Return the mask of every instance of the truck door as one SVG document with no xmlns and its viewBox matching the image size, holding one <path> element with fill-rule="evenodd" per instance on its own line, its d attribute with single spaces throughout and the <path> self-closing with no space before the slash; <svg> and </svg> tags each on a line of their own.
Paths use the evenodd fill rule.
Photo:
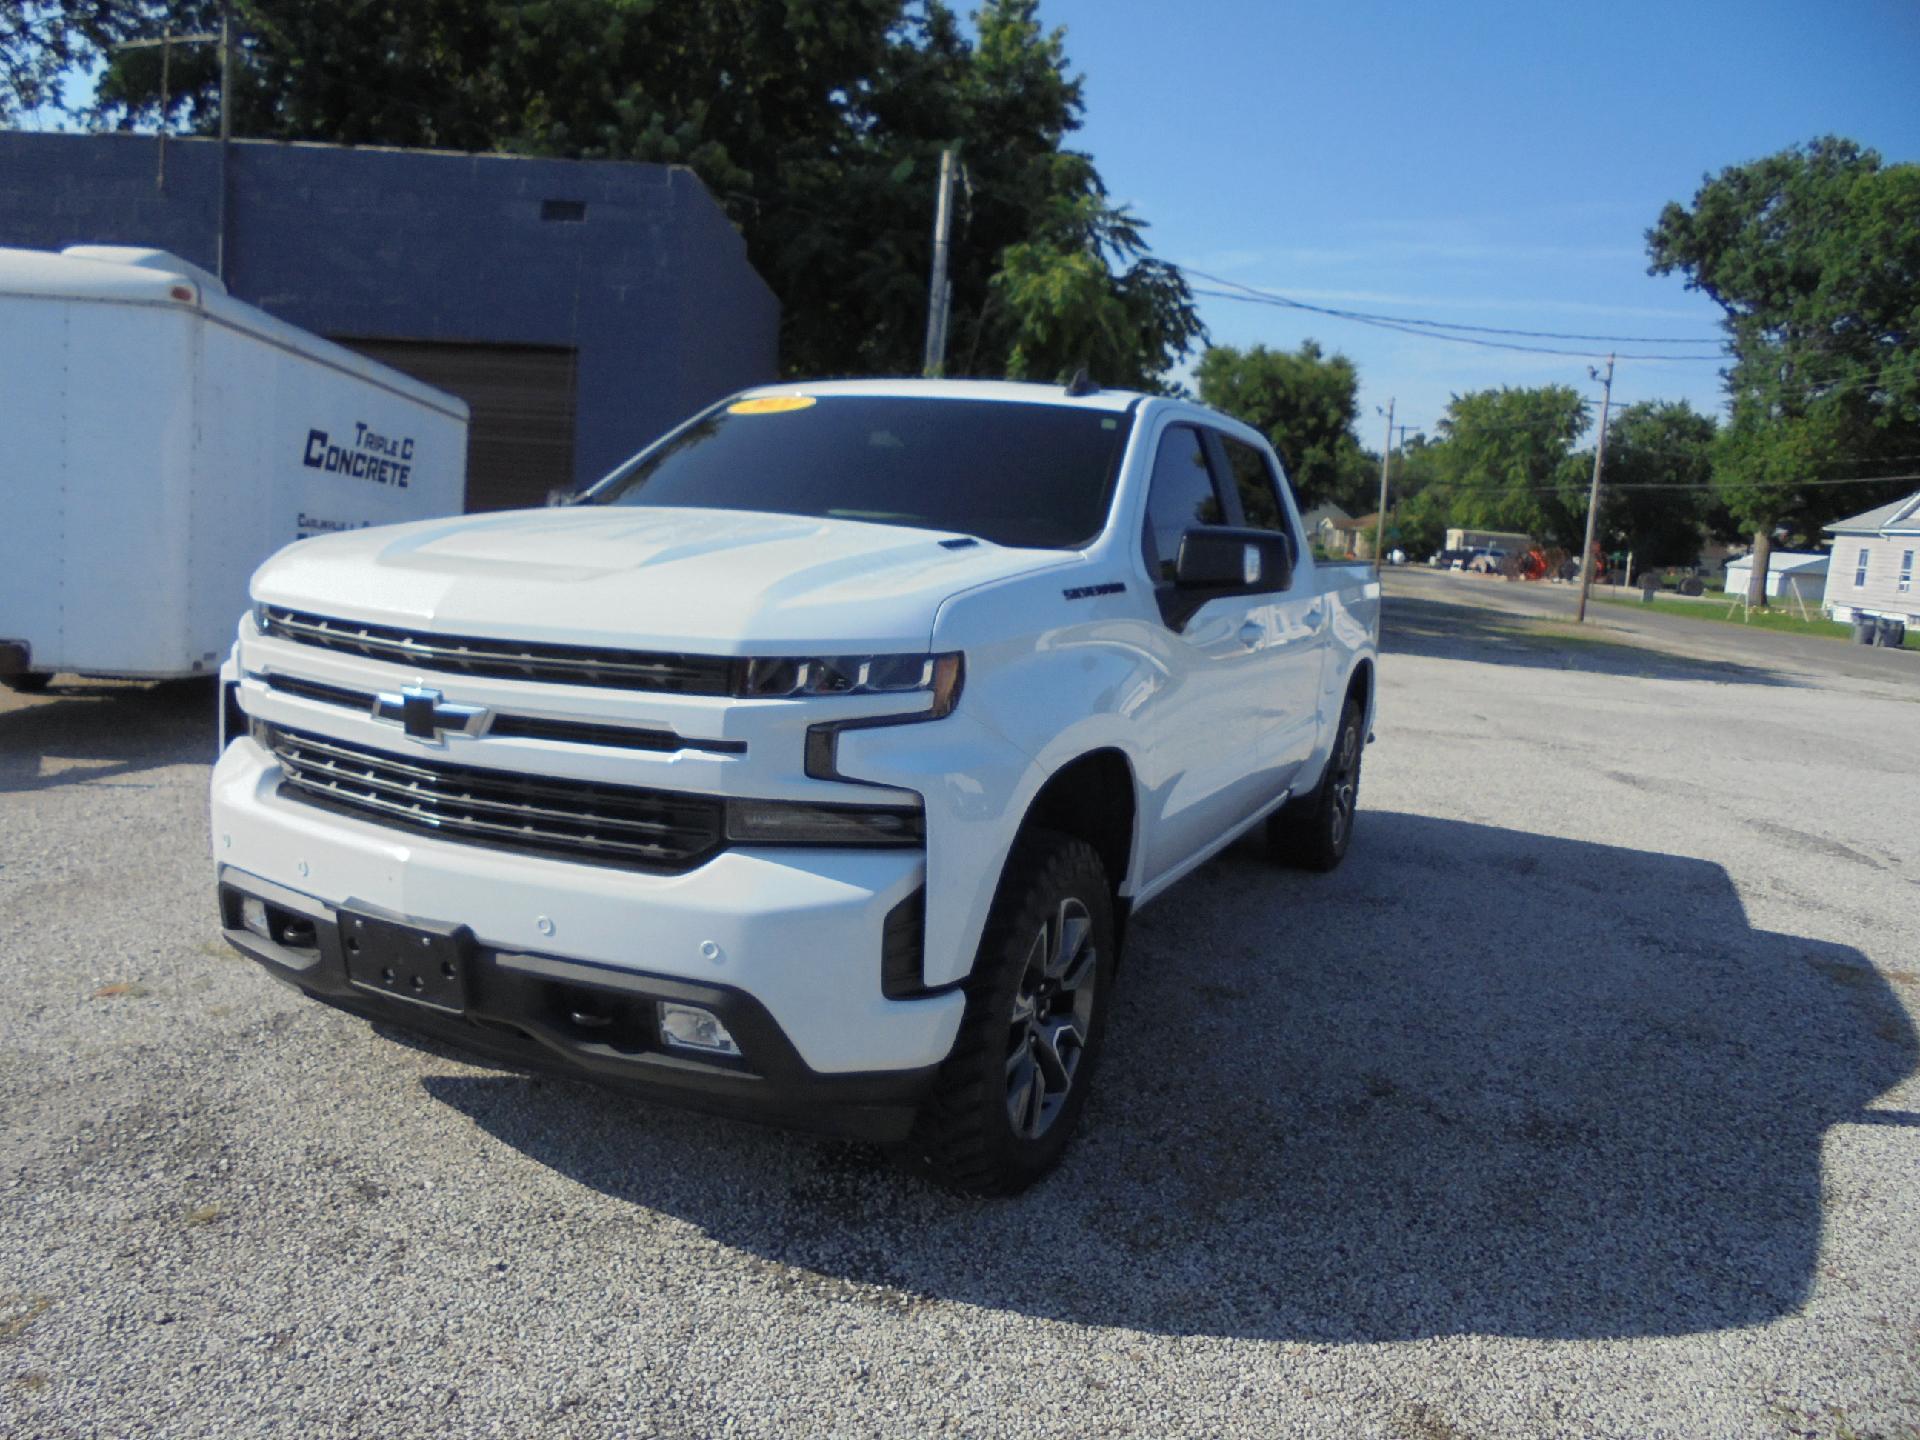
<svg viewBox="0 0 1920 1440">
<path fill-rule="evenodd" d="M 1148 626 L 1147 642 L 1164 677 L 1160 691 L 1138 713 L 1147 731 L 1142 749 L 1143 788 L 1158 817 L 1144 832 L 1150 837 L 1144 871 L 1150 879 L 1168 872 L 1252 813 L 1260 802 L 1258 778 L 1252 774 L 1257 741 L 1256 711 L 1262 702 L 1261 647 L 1268 632 L 1260 611 L 1264 597 L 1232 596 L 1213 598 L 1189 615 L 1172 605 L 1174 568 L 1182 535 L 1193 526 L 1227 524 L 1226 486 L 1196 425 L 1175 421 L 1164 426 L 1157 439 L 1141 542 L 1146 568 L 1155 583 L 1162 623 Z"/>
<path fill-rule="evenodd" d="M 1329 647 L 1329 609 L 1310 563 L 1303 564 L 1301 536 L 1266 452 L 1224 432 L 1209 430 L 1206 437 L 1216 450 L 1217 468 L 1232 478 L 1233 488 L 1228 498 L 1239 510 L 1234 524 L 1286 534 L 1293 550 L 1296 570 L 1288 589 L 1258 598 L 1254 616 L 1267 632 L 1259 649 L 1259 691 L 1255 706 L 1257 748 L 1270 795 L 1293 783 L 1297 771 L 1314 750 L 1322 729 L 1321 690 Z"/>
</svg>

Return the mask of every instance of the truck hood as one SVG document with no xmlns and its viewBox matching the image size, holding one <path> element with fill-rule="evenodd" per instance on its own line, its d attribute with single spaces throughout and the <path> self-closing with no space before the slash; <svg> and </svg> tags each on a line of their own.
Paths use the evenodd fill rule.
<svg viewBox="0 0 1920 1440">
<path fill-rule="evenodd" d="M 724 654 L 924 651 L 941 601 L 963 590 L 1015 574 L 1072 564 L 1076 557 L 1059 551 L 1010 549 L 939 532 L 860 522 L 734 511 L 589 505 L 450 518 L 322 536 L 294 543 L 266 562 L 252 580 L 255 600 L 371 623 L 415 624 L 450 634 Z"/>
</svg>

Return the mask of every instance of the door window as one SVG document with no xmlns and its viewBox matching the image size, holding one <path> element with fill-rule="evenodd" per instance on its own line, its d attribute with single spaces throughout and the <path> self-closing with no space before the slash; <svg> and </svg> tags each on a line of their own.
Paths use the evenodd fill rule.
<svg viewBox="0 0 1920 1440">
<path fill-rule="evenodd" d="M 1264 454 L 1258 448 L 1225 434 L 1217 434 L 1234 481 L 1243 517 L 1242 522 L 1246 527 L 1283 533 L 1287 536 L 1294 561 L 1298 563 L 1299 545 L 1280 499 L 1272 468 Z"/>
<path fill-rule="evenodd" d="M 1189 425 L 1170 426 L 1160 440 L 1150 481 L 1143 546 L 1149 571 L 1157 580 L 1172 582 L 1182 536 L 1191 527 L 1224 524 L 1224 512 L 1198 431 Z"/>
</svg>

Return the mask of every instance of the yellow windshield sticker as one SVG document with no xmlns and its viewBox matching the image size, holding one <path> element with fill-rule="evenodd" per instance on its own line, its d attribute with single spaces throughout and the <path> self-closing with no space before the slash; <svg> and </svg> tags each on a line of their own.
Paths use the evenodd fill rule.
<svg viewBox="0 0 1920 1440">
<path fill-rule="evenodd" d="M 753 397 L 728 406 L 728 413 L 734 415 L 760 415 L 785 413 L 809 408 L 816 404 L 815 397 L 799 395 Z"/>
</svg>

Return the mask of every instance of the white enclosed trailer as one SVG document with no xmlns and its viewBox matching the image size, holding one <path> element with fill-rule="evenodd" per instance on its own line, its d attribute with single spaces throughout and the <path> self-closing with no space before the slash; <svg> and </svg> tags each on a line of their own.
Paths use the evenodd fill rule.
<svg viewBox="0 0 1920 1440">
<path fill-rule="evenodd" d="M 6 558 L 0 569 L 0 682 L 35 689 L 54 673 L 161 678 L 213 673 L 232 642 L 253 569 L 282 546 L 315 534 L 455 514 L 463 507 L 468 411 L 465 402 L 236 301 L 215 277 L 165 251 L 77 245 L 59 253 L 0 248 L 0 530 Z"/>
</svg>

